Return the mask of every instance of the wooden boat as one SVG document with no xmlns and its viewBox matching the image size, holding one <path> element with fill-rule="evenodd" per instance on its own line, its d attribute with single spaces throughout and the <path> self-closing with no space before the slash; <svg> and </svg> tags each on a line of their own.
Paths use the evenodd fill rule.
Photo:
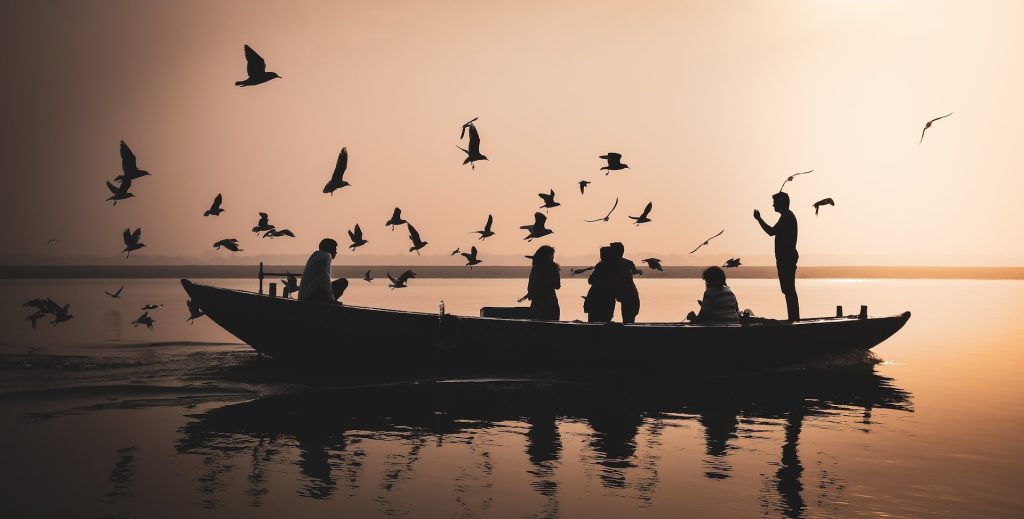
<svg viewBox="0 0 1024 519">
<path fill-rule="evenodd" d="M 675 372 L 736 371 L 797 364 L 828 357 L 866 351 L 893 335 L 908 321 L 911 312 L 885 317 L 854 316 L 806 319 L 795 322 L 761 319 L 742 324 L 638 323 L 634 324 L 523 320 L 434 314 L 301 301 L 192 283 L 184 278 L 181 285 L 196 304 L 216 323 L 260 353 L 276 359 L 318 364 L 353 373 L 493 373 L 570 371 L 641 371 L 666 370 Z"/>
</svg>

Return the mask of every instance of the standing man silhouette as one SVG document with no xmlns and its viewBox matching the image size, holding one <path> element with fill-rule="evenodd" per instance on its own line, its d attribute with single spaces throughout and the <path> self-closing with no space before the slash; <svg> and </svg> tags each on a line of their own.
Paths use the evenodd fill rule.
<svg viewBox="0 0 1024 519">
<path fill-rule="evenodd" d="M 775 246 L 776 264 L 781 290 L 785 296 L 789 321 L 800 320 L 799 303 L 795 285 L 795 277 L 799 255 L 796 249 L 798 230 L 797 220 L 790 209 L 790 200 L 788 194 L 780 191 L 772 196 L 774 210 L 781 214 L 775 226 L 770 226 L 762 219 L 759 210 L 754 210 L 753 215 L 764 231 L 770 236 L 775 236 Z"/>
</svg>

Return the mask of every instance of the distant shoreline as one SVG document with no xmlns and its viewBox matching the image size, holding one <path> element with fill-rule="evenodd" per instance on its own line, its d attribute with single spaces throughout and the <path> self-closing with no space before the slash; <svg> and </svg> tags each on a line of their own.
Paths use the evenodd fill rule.
<svg viewBox="0 0 1024 519">
<path fill-rule="evenodd" d="M 103 266 L 47 265 L 38 266 L 23 265 L 19 266 L 0 266 L 0 279 L 113 279 L 180 278 L 202 279 L 225 278 L 256 279 L 259 266 L 219 265 L 107 265 Z M 797 274 L 799 278 L 816 279 L 959 279 L 992 280 L 1024 280 L 1024 267 L 913 267 L 863 266 L 840 267 L 828 266 L 800 266 Z M 372 270 L 374 277 L 384 278 L 388 271 L 395 275 L 407 269 L 415 270 L 418 278 L 515 278 L 527 278 L 530 266 L 478 266 L 471 270 L 465 267 L 449 266 L 382 265 L 378 266 L 357 266 L 339 265 L 332 268 L 335 277 L 361 278 L 367 270 Z M 666 266 L 664 273 L 651 270 L 640 264 L 645 275 L 637 279 L 678 278 L 699 278 L 704 267 L 692 266 Z M 745 266 L 727 270 L 729 278 L 756 279 L 774 279 L 776 275 L 774 266 Z M 302 273 L 302 265 L 275 266 L 265 265 L 265 271 Z M 570 278 L 569 268 L 576 265 L 562 265 L 563 278 Z M 585 278 L 586 273 L 575 277 Z"/>
</svg>

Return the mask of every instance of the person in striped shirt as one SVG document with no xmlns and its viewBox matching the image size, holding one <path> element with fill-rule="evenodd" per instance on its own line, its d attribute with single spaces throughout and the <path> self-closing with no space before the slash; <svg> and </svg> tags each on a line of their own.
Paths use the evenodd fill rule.
<svg viewBox="0 0 1024 519">
<path fill-rule="evenodd" d="M 701 307 L 698 315 L 691 311 L 687 316 L 688 321 L 700 323 L 724 323 L 737 322 L 739 318 L 739 307 L 736 297 L 726 282 L 726 276 L 724 270 L 716 266 L 708 267 L 701 275 L 705 282 L 706 288 L 703 299 L 698 301 Z"/>
</svg>

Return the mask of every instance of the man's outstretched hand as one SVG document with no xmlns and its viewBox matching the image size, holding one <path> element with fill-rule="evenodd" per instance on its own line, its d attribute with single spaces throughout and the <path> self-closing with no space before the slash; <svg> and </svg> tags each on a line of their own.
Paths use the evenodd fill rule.
<svg viewBox="0 0 1024 519">
<path fill-rule="evenodd" d="M 761 216 L 759 210 L 754 209 L 756 210 L 753 211 L 753 217 L 758 220 L 761 220 Z"/>
</svg>

